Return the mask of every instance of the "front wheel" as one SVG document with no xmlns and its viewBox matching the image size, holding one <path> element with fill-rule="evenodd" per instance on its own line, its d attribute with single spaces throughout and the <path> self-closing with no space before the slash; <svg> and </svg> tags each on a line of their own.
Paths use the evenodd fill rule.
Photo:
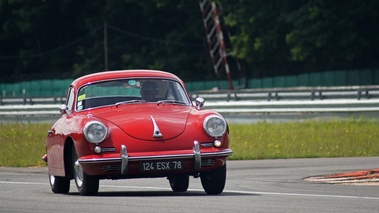
<svg viewBox="0 0 379 213">
<path fill-rule="evenodd" d="M 189 175 L 185 174 L 178 174 L 168 177 L 171 188 L 174 192 L 186 192 L 188 188 L 189 184 Z"/>
<path fill-rule="evenodd" d="M 201 173 L 200 176 L 201 181 L 203 188 L 207 194 L 215 195 L 218 194 L 222 193 L 223 190 L 225 186 L 226 178 L 226 164 L 221 167 L 210 171 Z"/>
<path fill-rule="evenodd" d="M 80 194 L 86 196 L 95 195 L 98 193 L 99 185 L 99 179 L 96 177 L 88 175 L 84 172 L 78 160 L 78 157 L 76 153 L 75 148 L 73 148 L 73 153 L 74 170 L 73 172 L 76 185 L 77 188 Z"/>
<path fill-rule="evenodd" d="M 61 193 L 66 194 L 69 192 L 70 184 L 70 179 L 63 177 L 57 177 L 49 174 L 49 181 L 51 188 L 51 190 L 55 193 Z"/>
</svg>

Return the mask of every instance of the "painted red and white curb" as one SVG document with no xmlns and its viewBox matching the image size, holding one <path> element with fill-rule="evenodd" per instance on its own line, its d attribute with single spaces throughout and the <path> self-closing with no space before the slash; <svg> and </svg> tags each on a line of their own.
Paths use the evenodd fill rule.
<svg viewBox="0 0 379 213">
<path fill-rule="evenodd" d="M 321 182 L 332 184 L 336 184 L 357 185 L 375 185 L 379 186 L 379 168 L 374 169 L 364 170 L 363 170 L 348 172 L 343 173 L 331 174 L 316 176 L 304 178 L 304 180 L 308 181 Z"/>
</svg>

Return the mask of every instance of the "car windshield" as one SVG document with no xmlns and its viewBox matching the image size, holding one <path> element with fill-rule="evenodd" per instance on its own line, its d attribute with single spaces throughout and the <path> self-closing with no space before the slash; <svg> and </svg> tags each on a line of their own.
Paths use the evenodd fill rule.
<svg viewBox="0 0 379 213">
<path fill-rule="evenodd" d="M 78 111 L 85 109 L 110 105 L 128 104 L 137 103 L 154 102 L 168 104 L 180 104 L 189 105 L 190 103 L 185 91 L 181 84 L 173 80 L 150 78 L 152 79 L 145 78 L 135 79 L 121 79 L 92 83 L 84 86 L 79 89 L 76 107 Z"/>
</svg>

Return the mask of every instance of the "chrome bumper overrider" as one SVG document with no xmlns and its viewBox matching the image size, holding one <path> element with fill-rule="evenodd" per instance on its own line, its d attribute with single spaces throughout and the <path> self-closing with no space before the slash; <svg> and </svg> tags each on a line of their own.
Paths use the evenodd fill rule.
<svg viewBox="0 0 379 213">
<path fill-rule="evenodd" d="M 194 170 L 199 172 L 202 166 L 201 160 L 202 162 L 202 157 L 206 158 L 207 157 L 226 157 L 232 155 L 232 150 L 228 149 L 218 152 L 201 153 L 200 148 L 198 141 L 194 141 L 193 152 L 192 154 L 169 155 L 149 156 L 129 156 L 125 145 L 121 145 L 121 150 L 120 157 L 114 158 L 108 158 L 86 159 L 79 159 L 79 164 L 106 163 L 117 163 L 121 161 L 121 174 L 127 174 L 128 170 L 128 162 L 138 161 L 159 160 L 182 159 L 187 159 L 192 158 L 194 162 Z"/>
</svg>

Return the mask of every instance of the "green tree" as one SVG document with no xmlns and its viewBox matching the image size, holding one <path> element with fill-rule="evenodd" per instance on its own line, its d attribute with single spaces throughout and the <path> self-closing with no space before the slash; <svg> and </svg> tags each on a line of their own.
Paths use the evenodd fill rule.
<svg viewBox="0 0 379 213">
<path fill-rule="evenodd" d="M 232 40 L 236 48 L 236 55 L 247 62 L 247 69 L 251 77 L 261 77 L 293 74 L 316 71 L 350 69 L 378 68 L 379 64 L 376 59 L 379 55 L 378 41 L 379 31 L 376 26 L 379 20 L 378 13 L 379 1 L 358 1 L 354 0 L 340 1 L 321 0 L 293 1 L 278 0 L 274 1 L 258 1 L 241 0 L 237 1 L 225 0 L 219 0 L 223 4 L 226 22 L 231 26 Z"/>
<path fill-rule="evenodd" d="M 50 1 L 44 0 L 0 0 L 0 82 L 9 82 L 47 78 L 74 78 L 89 73 L 106 70 L 104 34 L 107 33 L 108 63 L 108 70 L 144 68 L 167 70 L 181 76 L 185 81 L 210 80 L 215 79 L 207 46 L 198 1 L 178 0 L 158 0 L 154 1 L 132 0 L 83 0 L 79 1 L 71 0 Z M 240 60 L 248 77 L 265 77 L 291 75 L 316 71 L 333 70 L 367 69 L 378 68 L 379 46 L 379 29 L 377 25 L 379 18 L 379 1 L 364 1 L 348 0 L 344 1 L 318 0 L 293 1 L 279 0 L 271 1 L 257 0 L 217 0 L 223 6 L 218 8 L 230 30 L 234 50 L 231 54 Z M 236 79 L 240 74 L 232 67 L 232 77 Z M 228 33 L 224 31 L 225 38 Z"/>
<path fill-rule="evenodd" d="M 376 27 L 379 20 L 379 16 L 377 12 L 379 5 L 379 1 L 358 1 L 352 0 L 340 2 L 341 1 L 328 1 L 312 0 L 303 5 L 297 10 L 288 15 L 288 21 L 292 24 L 293 28 L 286 36 L 286 40 L 290 47 L 291 57 L 293 61 L 304 62 L 308 64 L 307 68 L 313 71 L 317 70 L 338 69 L 360 69 L 365 68 L 378 67 L 378 63 L 375 59 L 378 55 L 378 44 L 379 28 Z"/>
<path fill-rule="evenodd" d="M 108 69 L 123 69 L 142 68 L 161 69 L 173 72 L 186 80 L 213 79 L 211 68 L 204 42 L 204 36 L 200 13 L 197 2 L 179 1 L 147 1 L 131 0 L 119 1 L 89 0 L 77 1 L 72 0 L 56 1 L 40 1 L 0 0 L 1 35 L 0 40 L 1 47 L 0 54 L 1 75 L 12 73 L 5 81 L 16 81 L 23 80 L 24 76 L 29 79 L 38 78 L 73 78 L 92 72 L 105 70 L 104 43 L 104 24 L 107 23 Z"/>
<path fill-rule="evenodd" d="M 21 80 L 35 76 L 39 78 L 48 77 L 65 77 L 63 73 L 69 73 L 75 60 L 72 56 L 75 48 L 74 44 L 79 42 L 81 37 L 87 32 L 75 26 L 80 19 L 76 19 L 82 5 L 77 4 L 73 1 L 42 1 L 2 0 L 0 4 L 1 36 L 0 43 L 2 47 L 0 51 L 1 58 L 0 61 L 2 69 L 0 71 L 1 75 L 6 77 L 8 81 L 12 81 Z"/>
</svg>

